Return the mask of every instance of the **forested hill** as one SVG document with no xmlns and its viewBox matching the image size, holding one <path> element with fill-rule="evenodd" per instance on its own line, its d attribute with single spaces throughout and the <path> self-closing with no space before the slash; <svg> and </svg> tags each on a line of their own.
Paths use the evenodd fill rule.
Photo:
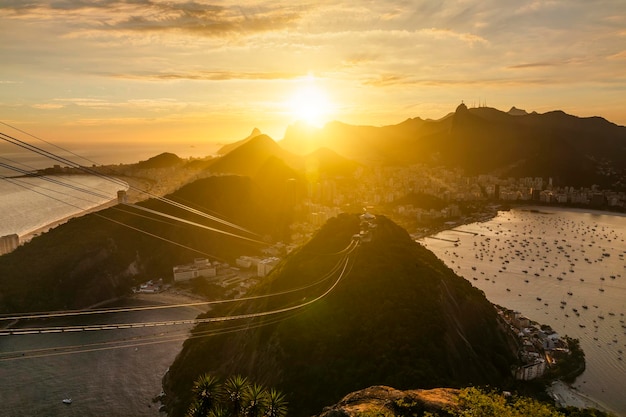
<svg viewBox="0 0 626 417">
<path fill-rule="evenodd" d="M 328 274 L 347 255 L 349 259 L 348 271 L 328 295 L 305 308 L 261 322 L 256 319 L 246 323 L 247 330 L 235 332 L 243 323 L 230 321 L 217 328 L 212 324 L 199 325 L 164 379 L 166 402 L 172 416 L 183 416 L 190 400 L 191 385 L 198 375 L 208 372 L 225 377 L 238 373 L 287 393 L 290 416 L 313 415 L 352 391 L 373 385 L 388 385 L 400 388 L 456 387 L 471 384 L 488 384 L 500 387 L 508 381 L 510 365 L 516 361 L 496 323 L 496 312 L 481 292 L 442 263 L 430 252 L 413 241 L 406 231 L 384 217 L 378 215 L 370 243 L 363 241 L 354 252 L 346 251 L 354 235 L 362 229 L 358 215 L 343 214 L 329 220 L 309 243 L 287 257 L 255 290 L 256 294 L 277 293 L 298 288 L 303 289 L 278 297 L 268 297 L 265 302 L 243 302 L 236 308 L 212 310 L 211 315 L 264 312 L 313 300 L 331 287 L 338 274 Z"/>
<path fill-rule="evenodd" d="M 150 198 L 137 206 L 175 216 L 190 222 L 202 224 L 208 228 L 198 227 L 188 223 L 168 221 L 159 216 L 146 216 L 146 212 L 133 207 L 120 205 L 73 219 L 35 238 L 11 252 L 0 257 L 0 313 L 82 308 L 130 293 L 130 288 L 138 283 L 157 278 L 172 279 L 172 266 L 190 262 L 198 256 L 230 261 L 243 254 L 260 252 L 261 246 L 207 229 L 212 228 L 259 238 Z M 220 215 L 227 212 L 229 222 L 237 224 L 264 237 L 281 240 L 291 221 L 292 200 L 285 198 L 287 184 L 281 179 L 266 178 L 262 187 L 247 177 L 225 175 L 204 178 L 186 185 L 167 197 L 191 207 Z"/>
</svg>

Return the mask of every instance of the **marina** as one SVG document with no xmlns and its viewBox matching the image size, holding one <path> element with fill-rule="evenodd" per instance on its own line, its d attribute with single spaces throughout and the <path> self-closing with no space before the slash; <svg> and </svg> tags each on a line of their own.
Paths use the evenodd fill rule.
<svg viewBox="0 0 626 417">
<path fill-rule="evenodd" d="M 621 388 L 626 384 L 626 369 L 623 352 L 626 347 L 626 230 L 626 216 L 608 213 L 546 208 L 542 207 L 541 211 L 515 210 L 501 212 L 491 221 L 466 225 L 436 234 L 437 239 L 425 238 L 420 241 L 458 274 L 483 291 L 491 302 L 518 311 L 535 321 L 549 325 L 560 334 L 578 338 L 586 355 L 587 370 L 572 384 L 577 390 L 593 399 L 618 415 L 626 416 L 626 401 L 623 397 Z M 459 240 L 454 243 L 440 239 Z"/>
</svg>

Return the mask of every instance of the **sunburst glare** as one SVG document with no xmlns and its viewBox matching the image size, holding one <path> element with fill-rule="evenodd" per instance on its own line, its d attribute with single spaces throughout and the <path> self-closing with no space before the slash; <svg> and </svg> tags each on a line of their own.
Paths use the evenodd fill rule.
<svg viewBox="0 0 626 417">
<path fill-rule="evenodd" d="M 334 111 L 334 106 L 325 89 L 314 76 L 309 76 L 299 82 L 292 95 L 286 104 L 289 112 L 294 120 L 302 121 L 314 126 L 321 127 L 332 115 Z"/>
</svg>

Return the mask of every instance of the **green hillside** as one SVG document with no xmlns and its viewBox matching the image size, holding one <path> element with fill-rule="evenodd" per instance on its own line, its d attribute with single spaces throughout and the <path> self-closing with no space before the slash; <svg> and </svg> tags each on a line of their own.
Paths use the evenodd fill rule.
<svg viewBox="0 0 626 417">
<path fill-rule="evenodd" d="M 371 242 L 363 242 L 350 257 L 350 270 L 328 295 L 304 309 L 265 319 L 265 325 L 258 328 L 258 319 L 247 322 L 247 331 L 232 332 L 233 326 L 243 323 L 207 324 L 199 325 L 170 370 L 164 381 L 169 406 L 174 417 L 183 415 L 189 400 L 190 385 L 199 374 L 206 372 L 223 376 L 241 374 L 286 393 L 292 416 L 313 415 L 351 391 L 374 385 L 390 385 L 401 389 L 476 384 L 503 385 L 509 378 L 509 367 L 515 360 L 497 326 L 495 310 L 481 292 L 456 275 L 431 253 L 413 241 L 405 231 L 385 217 L 378 216 Z M 344 214 L 330 220 L 309 243 L 285 259 L 256 290 L 256 294 L 276 293 L 299 288 L 305 289 L 255 303 L 243 302 L 234 309 L 214 309 L 210 315 L 263 312 L 313 300 L 329 288 L 336 278 L 322 280 L 344 254 L 354 234 L 360 231 L 360 221 L 357 215 Z M 208 337 L 208 332 L 230 332 Z"/>
<path fill-rule="evenodd" d="M 190 262 L 196 257 L 212 257 L 230 262 L 241 254 L 258 252 L 262 246 L 254 243 L 162 217 L 157 217 L 131 206 L 120 205 L 74 219 L 39 236 L 13 252 L 0 257 L 0 313 L 38 311 L 72 308 L 81 308 L 129 293 L 132 286 L 143 280 L 163 278 L 171 279 L 173 265 Z M 195 181 L 167 197 L 173 200 L 225 219 L 256 233 L 256 237 L 152 199 L 142 202 L 138 206 L 180 217 L 189 221 L 258 239 L 269 237 L 281 241 L 289 215 L 284 202 L 270 200 L 259 185 L 248 178 L 236 176 L 216 176 Z M 264 184 L 279 192 L 286 184 Z"/>
</svg>

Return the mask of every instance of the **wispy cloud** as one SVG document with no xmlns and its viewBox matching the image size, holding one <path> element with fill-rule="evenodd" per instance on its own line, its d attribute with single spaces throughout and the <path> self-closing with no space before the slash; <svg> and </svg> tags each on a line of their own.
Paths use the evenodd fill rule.
<svg viewBox="0 0 626 417">
<path fill-rule="evenodd" d="M 73 98 L 57 98 L 48 103 L 34 104 L 32 107 L 45 110 L 71 107 L 75 107 L 93 110 L 138 110 L 156 112 L 168 111 L 168 112 L 181 110 L 189 106 L 190 103 L 171 98 L 147 99 L 112 100 L 108 99 L 94 98 L 75 97 Z"/>
<path fill-rule="evenodd" d="M 617 53 L 611 55 L 607 57 L 608 59 L 613 60 L 626 60 L 626 50 L 624 50 Z"/>
<path fill-rule="evenodd" d="M 364 85 L 379 87 L 385 87 L 397 85 L 404 86 L 452 87 L 467 87 L 471 86 L 476 87 L 495 87 L 533 85 L 541 85 L 554 84 L 554 81 L 550 79 L 533 78 L 500 78 L 496 79 L 492 78 L 486 79 L 477 78 L 451 79 L 420 78 L 403 75 L 395 75 L 390 74 L 368 79 L 363 81 Z"/>
<path fill-rule="evenodd" d="M 41 104 L 33 104 L 32 107 L 37 109 L 44 110 L 52 110 L 61 109 L 65 107 L 65 105 L 58 103 L 45 103 Z"/>
<path fill-rule="evenodd" d="M 109 76 L 116 78 L 136 80 L 155 81 L 195 80 L 206 81 L 248 80 L 285 80 L 294 79 L 302 76 L 302 73 L 282 72 L 248 72 L 226 71 L 198 71 L 194 72 L 179 72 L 157 73 L 149 73 L 139 74 L 141 73 L 126 74 L 114 73 Z"/>
<path fill-rule="evenodd" d="M 284 29 L 299 19 L 301 7 L 281 5 L 272 6 L 271 2 L 250 7 L 235 5 L 226 6 L 199 1 L 121 0 L 107 0 L 93 1 L 70 0 L 45 3 L 41 2 L 27 3 L 13 1 L 3 7 L 8 16 L 19 19 L 58 21 L 66 22 L 69 36 L 79 34 L 84 31 L 91 32 L 97 31 L 106 32 L 138 32 L 142 33 L 169 32 L 187 33 L 197 36 L 214 36 L 233 33 L 252 33 Z"/>
</svg>

